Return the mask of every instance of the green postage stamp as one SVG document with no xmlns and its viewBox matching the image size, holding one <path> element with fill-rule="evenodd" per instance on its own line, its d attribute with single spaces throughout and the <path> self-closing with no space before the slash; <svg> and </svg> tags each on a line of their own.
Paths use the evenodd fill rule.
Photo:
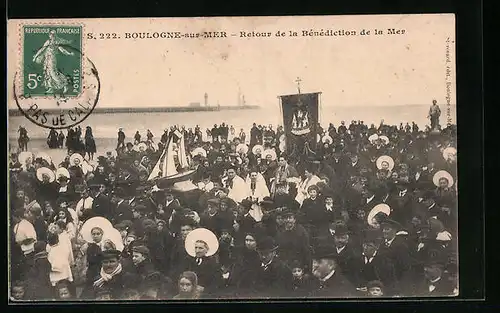
<svg viewBox="0 0 500 313">
<path fill-rule="evenodd" d="M 82 26 L 66 25 L 25 25 L 22 29 L 23 36 L 22 45 L 23 54 L 22 71 L 22 93 L 25 97 L 46 96 L 52 96 L 61 95 L 67 97 L 76 97 L 80 95 L 82 91 Z"/>
</svg>

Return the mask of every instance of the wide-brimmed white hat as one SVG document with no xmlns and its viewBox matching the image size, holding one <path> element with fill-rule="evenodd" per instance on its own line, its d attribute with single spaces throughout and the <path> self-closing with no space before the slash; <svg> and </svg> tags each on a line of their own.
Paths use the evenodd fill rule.
<svg viewBox="0 0 500 313">
<path fill-rule="evenodd" d="M 272 149 L 268 149 L 266 150 L 262 153 L 262 157 L 267 159 L 268 154 L 269 155 L 271 156 L 271 160 L 276 160 L 277 156 L 275 151 Z"/>
<path fill-rule="evenodd" d="M 56 179 L 58 179 L 62 176 L 67 177 L 68 179 L 70 178 L 70 174 L 68 170 L 67 169 L 63 167 L 59 167 L 56 171 L 55 176 L 56 174 Z"/>
<path fill-rule="evenodd" d="M 391 212 L 389 205 L 382 203 L 377 205 L 369 212 L 367 219 L 367 221 L 370 226 L 374 226 L 373 222 L 373 218 L 379 213 L 381 212 L 389 216 Z"/>
<path fill-rule="evenodd" d="M 333 139 L 330 135 L 327 135 L 323 136 L 323 137 L 321 141 L 324 143 L 327 143 L 327 141 L 330 145 L 333 141 Z"/>
<path fill-rule="evenodd" d="M 71 166 L 75 165 L 75 160 L 78 159 L 81 165 L 83 163 L 84 159 L 82 155 L 78 153 L 73 153 L 70 157 L 69 162 Z"/>
<path fill-rule="evenodd" d="M 143 151 L 146 151 L 148 147 L 146 143 L 142 142 L 141 142 L 136 145 L 135 145 L 133 149 L 138 152 L 140 152 L 142 148 L 142 152 Z"/>
<path fill-rule="evenodd" d="M 115 245 L 116 249 L 116 250 L 123 251 L 124 247 L 123 240 L 120 233 L 117 229 L 113 228 L 109 229 L 103 230 L 103 241 L 109 240 Z"/>
<path fill-rule="evenodd" d="M 55 173 L 50 169 L 46 167 L 42 167 L 36 170 L 36 176 L 39 181 L 43 181 L 43 175 L 47 175 L 49 177 L 49 181 L 50 183 L 54 182 L 55 178 Z"/>
<path fill-rule="evenodd" d="M 208 251 L 206 256 L 211 256 L 215 254 L 218 250 L 219 244 L 218 240 L 215 234 L 211 231 L 205 228 L 199 228 L 194 230 L 189 233 L 185 240 L 185 249 L 188 254 L 193 257 L 196 257 L 195 250 L 195 243 L 198 241 L 202 241 L 206 243 L 208 247 Z"/>
<path fill-rule="evenodd" d="M 393 158 L 389 156 L 385 155 L 381 156 L 376 160 L 376 165 L 378 169 L 382 169 L 382 163 L 387 162 L 389 165 L 389 170 L 392 171 L 392 168 L 393 170 L 395 164 Z"/>
<path fill-rule="evenodd" d="M 32 161 L 33 159 L 33 155 L 32 153 L 27 151 L 22 151 L 24 152 L 19 153 L 18 158 L 18 162 L 23 165 L 25 165 L 27 160 L 28 160 L 30 157 Z"/>
<path fill-rule="evenodd" d="M 384 135 L 380 136 L 379 135 L 379 139 L 383 141 L 384 144 L 388 144 L 390 141 L 388 137 Z"/>
<path fill-rule="evenodd" d="M 368 140 L 372 143 L 380 138 L 379 137 L 377 134 L 373 134 L 369 136 L 368 139 Z"/>
<path fill-rule="evenodd" d="M 286 149 L 286 143 L 287 142 L 283 141 L 279 143 L 279 147 L 280 151 L 285 151 Z"/>
<path fill-rule="evenodd" d="M 248 145 L 247 145 L 243 143 L 242 143 L 236 146 L 236 152 L 242 154 L 247 154 L 249 149 Z"/>
<path fill-rule="evenodd" d="M 53 163 L 51 158 L 47 153 L 43 152 L 38 152 L 35 158 L 40 158 L 44 160 L 49 164 Z"/>
<path fill-rule="evenodd" d="M 453 147 L 448 147 L 443 150 L 442 154 L 445 160 L 448 160 L 452 158 L 455 158 L 457 153 L 457 149 Z"/>
<path fill-rule="evenodd" d="M 207 155 L 206 150 L 201 147 L 197 147 L 199 148 L 195 148 L 192 152 L 191 155 L 194 157 L 200 155 L 203 157 L 206 157 Z"/>
<path fill-rule="evenodd" d="M 103 240 L 105 237 L 107 232 L 110 232 L 113 227 L 112 223 L 107 219 L 103 217 L 94 217 L 89 219 L 81 226 L 80 231 L 79 231 L 82 237 L 86 242 L 90 243 L 94 242 L 93 241 L 91 233 L 92 229 L 96 228 L 96 227 L 100 228 L 103 232 Z"/>
<path fill-rule="evenodd" d="M 433 177 L 433 181 L 434 185 L 439 186 L 439 183 L 440 179 L 444 178 L 447 179 L 448 183 L 448 187 L 449 187 L 453 186 L 454 182 L 454 180 L 451 174 L 444 170 L 439 170 L 441 171 L 436 172 Z"/>
<path fill-rule="evenodd" d="M 260 150 L 261 154 L 264 152 L 264 147 L 261 145 L 255 145 L 252 149 L 252 153 L 255 154 L 257 154 L 257 150 Z"/>
<path fill-rule="evenodd" d="M 86 174 L 94 171 L 94 166 L 93 166 L 86 161 L 85 160 L 81 163 L 81 167 L 84 174 Z"/>
</svg>

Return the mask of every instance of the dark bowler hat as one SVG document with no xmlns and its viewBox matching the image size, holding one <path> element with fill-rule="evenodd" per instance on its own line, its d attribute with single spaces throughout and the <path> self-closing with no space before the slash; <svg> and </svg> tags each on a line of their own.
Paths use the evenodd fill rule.
<svg viewBox="0 0 500 313">
<path fill-rule="evenodd" d="M 367 288 L 368 290 L 372 288 L 380 288 L 382 290 L 384 289 L 384 285 L 381 281 L 377 280 L 372 280 L 367 283 Z"/>
<path fill-rule="evenodd" d="M 210 198 L 207 202 L 213 205 L 218 206 L 220 204 L 220 200 L 215 198 L 211 199 Z"/>
<path fill-rule="evenodd" d="M 445 266 L 447 262 L 448 261 L 447 256 L 444 250 L 437 248 L 431 248 L 427 253 L 424 264 L 425 267 L 438 267 L 442 269 L 444 269 Z"/>
<path fill-rule="evenodd" d="M 252 202 L 251 201 L 247 199 L 243 199 L 240 204 L 242 207 L 247 208 L 251 208 L 252 204 Z"/>
<path fill-rule="evenodd" d="M 278 249 L 278 246 L 273 238 L 269 236 L 266 236 L 258 241 L 257 246 L 257 250 L 260 251 L 274 251 Z"/>
<path fill-rule="evenodd" d="M 114 228 L 118 230 L 127 230 L 133 226 L 133 223 L 129 220 L 124 220 L 115 225 Z"/>
<path fill-rule="evenodd" d="M 281 214 L 283 217 L 290 216 L 294 216 L 296 215 L 296 211 L 291 208 L 285 207 L 281 213 Z"/>
<path fill-rule="evenodd" d="M 106 250 L 102 252 L 102 259 L 104 260 L 115 259 L 119 259 L 121 254 L 122 253 L 118 250 L 114 249 L 109 249 L 111 250 Z"/>
<path fill-rule="evenodd" d="M 363 243 L 367 243 L 366 244 L 370 243 L 379 244 L 382 240 L 383 236 L 381 231 L 376 229 L 366 229 L 363 233 Z"/>
<path fill-rule="evenodd" d="M 305 268 L 304 263 L 298 260 L 295 260 L 291 262 L 289 267 L 291 268 L 289 269 L 300 268 L 298 269 L 303 269 Z"/>
<path fill-rule="evenodd" d="M 339 236 L 348 235 L 349 233 L 349 231 L 347 227 L 343 225 L 339 225 L 335 228 L 335 232 L 334 234 L 335 236 Z"/>
<path fill-rule="evenodd" d="M 326 259 L 336 260 L 337 256 L 336 252 L 333 247 L 329 245 L 330 246 L 320 246 L 313 250 L 312 258 L 317 260 Z"/>
<path fill-rule="evenodd" d="M 398 222 L 391 219 L 386 219 L 381 223 L 381 227 L 382 229 L 386 227 L 389 228 L 397 230 L 399 230 L 403 229 L 403 226 L 399 223 Z"/>
<path fill-rule="evenodd" d="M 145 246 L 141 245 L 142 246 L 135 246 L 132 248 L 132 252 L 140 253 L 141 254 L 145 256 L 149 256 L 150 254 L 150 253 L 149 249 Z"/>
<path fill-rule="evenodd" d="M 325 188 L 327 189 L 323 189 L 322 192 L 323 198 L 330 198 L 334 199 L 335 198 L 333 190 L 329 188 Z"/>
<path fill-rule="evenodd" d="M 274 205 L 274 200 L 273 202 L 272 198 L 268 197 L 264 197 L 262 200 L 261 202 L 260 200 L 260 205 L 264 207 L 265 208 L 272 208 Z"/>
</svg>

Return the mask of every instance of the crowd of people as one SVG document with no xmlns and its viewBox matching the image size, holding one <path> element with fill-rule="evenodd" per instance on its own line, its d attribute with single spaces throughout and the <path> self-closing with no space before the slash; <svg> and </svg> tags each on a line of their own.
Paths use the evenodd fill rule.
<svg viewBox="0 0 500 313">
<path fill-rule="evenodd" d="M 314 159 L 293 158 L 286 155 L 283 129 L 254 125 L 248 134 L 231 130 L 224 124 L 215 127 L 204 136 L 198 126 L 193 129 L 171 126 L 156 144 L 150 130 L 143 141 L 138 131 L 128 143 L 123 129 L 119 129 L 117 149 L 97 157 L 97 165 L 93 166 L 77 145 L 68 146 L 68 157 L 60 164 L 54 164 L 46 153 L 35 155 L 29 152 L 12 152 L 10 165 L 11 297 L 16 300 L 95 300 L 312 297 L 317 298 L 446 296 L 458 293 L 456 133 L 455 125 L 441 127 L 433 122 L 433 127 L 420 130 L 416 124 L 367 126 L 361 120 L 320 129 Z M 187 191 L 179 190 L 173 185 L 162 185 L 151 174 L 169 140 L 184 140 L 194 174 L 189 179 L 197 188 Z M 172 153 L 178 153 L 178 142 Z"/>
</svg>

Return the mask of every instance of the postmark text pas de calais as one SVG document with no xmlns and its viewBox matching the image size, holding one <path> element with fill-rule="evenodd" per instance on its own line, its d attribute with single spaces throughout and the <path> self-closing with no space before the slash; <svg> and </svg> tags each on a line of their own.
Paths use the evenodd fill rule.
<svg viewBox="0 0 500 313">
<path fill-rule="evenodd" d="M 59 94 L 71 97 L 78 96 L 82 90 L 81 78 L 82 66 L 82 54 L 78 53 L 82 47 L 82 26 L 33 26 L 27 25 L 23 27 L 23 64 L 22 69 L 23 85 L 23 94 L 26 96 L 48 96 Z"/>
<path fill-rule="evenodd" d="M 91 114 L 97 103 L 99 98 L 100 83 L 97 70 L 91 60 L 85 56 L 82 40 L 84 33 L 83 26 L 76 24 L 26 24 L 21 27 L 20 48 L 21 53 L 19 69 L 14 80 L 14 98 L 20 111 L 28 120 L 41 127 L 52 129 L 64 129 L 76 126 L 84 120 Z"/>
</svg>

